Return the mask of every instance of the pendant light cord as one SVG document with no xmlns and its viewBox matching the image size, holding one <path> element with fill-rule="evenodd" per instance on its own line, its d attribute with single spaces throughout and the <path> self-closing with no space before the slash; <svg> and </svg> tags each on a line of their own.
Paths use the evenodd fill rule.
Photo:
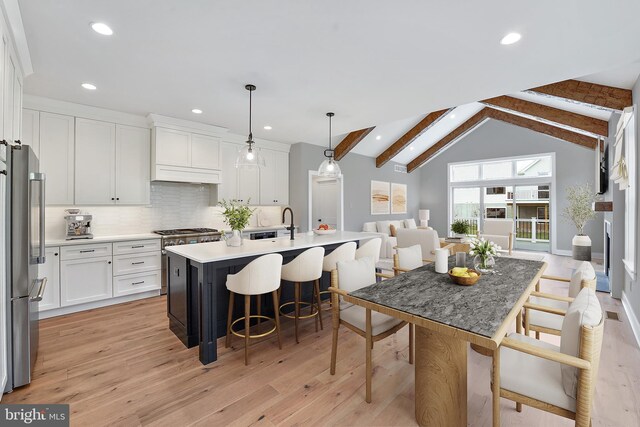
<svg viewBox="0 0 640 427">
<path fill-rule="evenodd" d="M 249 89 L 250 95 L 250 102 L 249 121 L 249 141 L 250 145 L 253 141 L 252 136 L 252 91 L 253 90 Z"/>
<path fill-rule="evenodd" d="M 331 141 L 332 133 L 332 118 L 333 117 L 329 116 L 329 148 L 331 151 L 332 147 L 332 139 Z"/>
</svg>

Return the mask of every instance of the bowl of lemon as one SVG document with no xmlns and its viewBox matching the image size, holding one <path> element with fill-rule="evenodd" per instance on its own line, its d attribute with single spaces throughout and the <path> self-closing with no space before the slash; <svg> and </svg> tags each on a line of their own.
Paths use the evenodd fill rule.
<svg viewBox="0 0 640 427">
<path fill-rule="evenodd" d="M 469 268 L 463 267 L 453 267 L 448 273 L 453 282 L 459 285 L 468 286 L 474 285 L 479 279 L 481 275 L 478 271 Z"/>
</svg>

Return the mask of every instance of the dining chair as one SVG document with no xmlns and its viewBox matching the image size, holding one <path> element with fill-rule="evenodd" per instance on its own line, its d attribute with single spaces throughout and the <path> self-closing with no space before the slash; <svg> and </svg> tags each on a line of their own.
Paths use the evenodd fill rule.
<svg viewBox="0 0 640 427">
<path fill-rule="evenodd" d="M 483 224 L 483 230 L 477 232 L 477 237 L 494 242 L 497 245 L 501 246 L 510 256 L 512 253 L 514 241 L 514 235 L 513 231 L 514 227 L 514 220 L 510 219 L 484 219 Z"/>
<path fill-rule="evenodd" d="M 603 334 L 604 321 L 603 312 L 594 290 L 590 288 L 583 288 L 569 305 L 563 317 L 560 346 L 540 341 L 526 335 L 512 333 L 502 340 L 500 348 L 494 352 L 492 380 L 493 402 L 493 426 L 500 426 L 500 396 L 516 402 L 516 410 L 520 411 L 523 404 L 574 420 L 576 426 L 585 427 L 590 426 L 592 404 L 599 365 Z"/>
<path fill-rule="evenodd" d="M 592 264 L 584 260 L 575 271 L 570 278 L 566 278 L 554 276 L 544 275 L 540 278 L 552 281 L 569 283 L 568 296 L 564 296 L 553 294 L 540 292 L 539 283 L 536 287 L 536 291 L 532 292 L 531 297 L 524 307 L 524 311 L 523 324 L 526 336 L 531 331 L 535 332 L 536 339 L 540 339 L 540 333 L 545 333 L 555 335 L 560 335 L 562 326 L 563 316 L 558 312 L 567 310 L 569 304 L 585 286 L 586 287 L 596 290 L 596 274 Z"/>
<path fill-rule="evenodd" d="M 337 262 L 344 261 L 354 260 L 356 255 L 357 245 L 355 242 L 348 242 L 339 246 L 324 257 L 322 271 L 330 274 L 337 266 Z M 331 296 L 328 300 L 328 307 L 323 310 L 331 310 Z M 326 294 L 330 294 L 329 290 L 320 292 L 321 296 Z"/>
<path fill-rule="evenodd" d="M 423 266 L 426 263 L 431 263 L 432 261 L 427 259 L 423 259 L 422 254 L 422 249 L 420 245 L 415 245 L 407 247 L 397 247 L 394 256 L 394 275 L 397 275 L 401 273 L 410 271 Z"/>
<path fill-rule="evenodd" d="M 224 346 L 228 348 L 231 344 L 232 336 L 234 335 L 244 338 L 245 344 L 244 357 L 246 366 L 248 365 L 249 355 L 248 351 L 250 338 L 260 338 L 276 332 L 278 337 L 279 348 L 282 349 L 279 314 L 278 309 L 278 298 L 277 291 L 280 287 L 281 269 L 283 258 L 281 254 L 267 254 L 253 260 L 237 273 L 227 275 L 226 286 L 230 293 L 229 298 L 226 341 Z M 260 315 L 260 296 L 272 293 L 274 308 L 274 319 Z M 250 335 L 250 325 L 251 319 L 272 321 L 274 325 L 273 329 L 263 333 L 255 335 Z M 244 295 L 244 316 L 233 321 L 234 299 L 234 294 Z M 258 315 L 251 315 L 251 298 L 256 295 Z M 244 330 L 242 334 L 234 330 L 233 325 L 244 320 Z"/>
<path fill-rule="evenodd" d="M 314 247 L 304 251 L 286 264 L 282 265 L 281 274 L 281 279 L 288 282 L 292 282 L 294 286 L 294 300 L 281 304 L 279 309 L 282 316 L 294 319 L 295 327 L 295 337 L 296 343 L 299 343 L 298 332 L 298 327 L 299 319 L 315 318 L 316 333 L 318 330 L 318 318 L 320 322 L 320 328 L 323 329 L 322 318 L 320 314 L 321 309 L 320 288 L 320 279 L 322 275 L 322 269 L 324 253 L 324 247 Z M 312 283 L 313 285 L 311 302 L 301 302 L 301 283 Z M 283 308 L 294 304 L 294 315 L 283 312 Z M 310 306 L 310 313 L 306 315 L 301 314 L 301 305 Z M 278 297 L 280 300 L 280 291 Z"/>
<path fill-rule="evenodd" d="M 335 375 L 336 368 L 338 337 L 339 327 L 343 325 L 366 339 L 366 395 L 365 399 L 367 403 L 371 403 L 372 371 L 372 351 L 374 343 L 394 334 L 408 323 L 402 320 L 340 300 L 340 296 L 359 289 L 376 283 L 376 277 L 374 261 L 370 256 L 350 261 L 342 261 L 337 263 L 337 269 L 331 272 L 331 285 L 333 334 L 330 371 L 331 375 Z M 410 336 L 409 345 L 409 363 L 413 365 L 413 340 Z"/>
</svg>

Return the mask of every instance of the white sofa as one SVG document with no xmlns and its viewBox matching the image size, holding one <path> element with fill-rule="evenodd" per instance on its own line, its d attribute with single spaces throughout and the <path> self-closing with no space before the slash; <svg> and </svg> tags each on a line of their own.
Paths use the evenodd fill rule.
<svg viewBox="0 0 640 427">
<path fill-rule="evenodd" d="M 387 221 L 368 222 L 364 223 L 362 231 L 367 232 L 375 233 L 379 234 L 382 239 L 382 243 L 380 251 L 380 258 L 385 259 L 393 258 L 394 250 L 393 248 L 398 245 L 396 237 L 392 237 L 390 227 L 392 224 L 397 229 L 395 230 L 407 228 L 414 229 L 418 228 L 416 224 L 415 219 L 411 218 L 411 219 Z"/>
</svg>

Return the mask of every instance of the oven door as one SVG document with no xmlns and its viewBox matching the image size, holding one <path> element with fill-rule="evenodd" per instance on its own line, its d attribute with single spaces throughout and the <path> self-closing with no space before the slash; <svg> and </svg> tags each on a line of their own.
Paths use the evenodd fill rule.
<svg viewBox="0 0 640 427">
<path fill-rule="evenodd" d="M 250 240 L 256 240 L 267 239 L 276 238 L 277 236 L 277 231 L 266 231 L 264 232 L 256 232 L 250 233 Z"/>
</svg>

